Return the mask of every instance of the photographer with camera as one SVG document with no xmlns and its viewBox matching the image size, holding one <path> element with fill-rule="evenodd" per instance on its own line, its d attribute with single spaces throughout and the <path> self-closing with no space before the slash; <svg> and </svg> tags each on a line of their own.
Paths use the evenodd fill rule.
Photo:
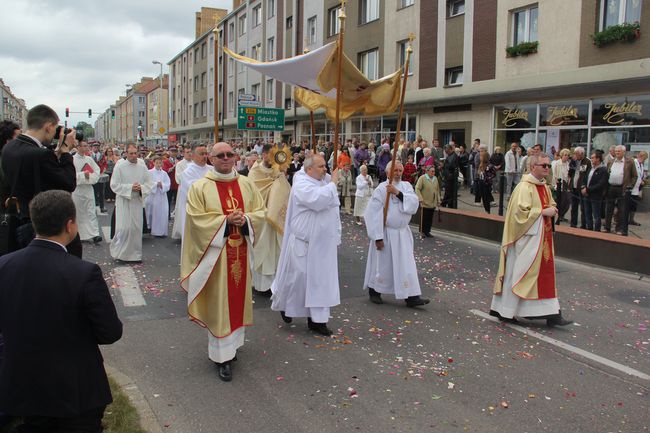
<svg viewBox="0 0 650 433">
<path fill-rule="evenodd" d="M 53 109 L 45 105 L 37 105 L 27 112 L 27 130 L 5 145 L 2 153 L 1 162 L 4 173 L 3 189 L 9 198 L 3 205 L 7 208 L 14 205 L 18 208 L 19 220 L 15 235 L 16 245 L 13 249 L 19 249 L 28 245 L 34 237 L 29 211 L 29 203 L 35 195 L 42 191 L 57 189 L 72 192 L 76 187 L 76 171 L 70 151 L 75 147 L 78 140 L 83 139 L 83 134 L 72 129 L 65 129 L 59 125 L 59 117 Z M 69 252 L 81 258 L 81 244 L 78 236 L 68 247 Z M 53 140 L 58 140 L 58 144 L 54 147 Z"/>
</svg>

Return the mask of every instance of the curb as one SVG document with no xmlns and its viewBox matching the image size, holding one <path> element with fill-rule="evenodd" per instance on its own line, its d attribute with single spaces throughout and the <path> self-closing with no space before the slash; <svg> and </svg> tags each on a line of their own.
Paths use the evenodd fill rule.
<svg viewBox="0 0 650 433">
<path fill-rule="evenodd" d="M 105 364 L 105 368 L 108 375 L 117 382 L 121 390 L 125 393 L 136 410 L 139 416 L 142 429 L 149 433 L 164 433 L 151 407 L 145 397 L 140 391 L 135 382 L 129 377 L 110 366 Z"/>
</svg>

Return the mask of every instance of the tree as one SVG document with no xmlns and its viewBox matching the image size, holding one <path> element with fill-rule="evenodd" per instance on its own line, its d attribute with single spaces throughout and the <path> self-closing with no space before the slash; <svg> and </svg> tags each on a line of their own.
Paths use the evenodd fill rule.
<svg viewBox="0 0 650 433">
<path fill-rule="evenodd" d="M 85 139 L 94 138 L 95 134 L 94 128 L 89 124 L 85 122 L 81 121 L 80 121 L 75 128 L 75 129 L 79 131 L 79 130 L 83 131 L 84 137 Z"/>
</svg>

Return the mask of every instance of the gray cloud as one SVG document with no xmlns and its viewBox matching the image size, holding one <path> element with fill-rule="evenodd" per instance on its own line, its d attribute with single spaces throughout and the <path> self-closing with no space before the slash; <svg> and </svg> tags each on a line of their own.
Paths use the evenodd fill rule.
<svg viewBox="0 0 650 433">
<path fill-rule="evenodd" d="M 21 0 L 3 3 L 3 23 L 0 29 L 0 76 L 18 97 L 25 99 L 28 107 L 42 103 L 52 106 L 63 119 L 65 107 L 70 107 L 72 111 L 86 111 L 89 107 L 99 114 L 125 92 L 125 84 L 137 82 L 143 76 L 158 76 L 160 67 L 151 63 L 154 59 L 165 63 L 194 40 L 195 13 L 203 6 L 231 9 L 232 0 L 159 0 L 152 2 L 137 0 Z M 68 120 L 75 124 L 80 120 L 92 123 L 87 115 L 74 115 Z"/>
</svg>

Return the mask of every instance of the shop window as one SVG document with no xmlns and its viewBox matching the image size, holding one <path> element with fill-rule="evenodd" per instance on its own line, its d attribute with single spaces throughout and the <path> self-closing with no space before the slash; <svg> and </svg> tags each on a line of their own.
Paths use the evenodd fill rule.
<svg viewBox="0 0 650 433">
<path fill-rule="evenodd" d="M 339 12 L 341 9 L 340 5 L 333 8 L 329 9 L 328 14 L 328 37 L 336 35 L 340 32 L 340 22 L 338 18 Z"/>
<path fill-rule="evenodd" d="M 406 59 L 407 49 L 409 44 L 409 40 L 397 41 L 398 63 L 395 67 L 400 68 L 405 65 Z M 414 65 L 414 55 L 415 51 L 413 51 L 410 57 L 409 72 L 409 76 L 413 75 Z"/>
<path fill-rule="evenodd" d="M 523 42 L 532 42 L 538 40 L 538 7 L 536 4 L 525 9 L 522 9 L 511 11 L 512 29 L 512 46 L 515 46 Z"/>
<path fill-rule="evenodd" d="M 454 16 L 460 15 L 465 13 L 465 0 L 447 0 L 447 18 L 456 17 Z"/>
<path fill-rule="evenodd" d="M 317 18 L 318 17 L 314 16 L 310 18 L 309 18 L 307 22 L 307 45 L 311 45 L 316 43 L 316 22 Z"/>
<path fill-rule="evenodd" d="M 640 21 L 642 0 L 601 0 L 600 5 L 600 30 L 603 30 L 611 26 L 626 23 L 634 23 Z"/>
<path fill-rule="evenodd" d="M 359 0 L 359 24 L 363 25 L 369 22 L 379 19 L 379 6 L 380 0 Z"/>
<path fill-rule="evenodd" d="M 463 84 L 463 66 L 459 67 L 451 68 L 446 69 L 446 86 L 459 86 Z"/>
<path fill-rule="evenodd" d="M 372 50 L 366 51 L 359 54 L 358 59 L 359 68 L 362 73 L 370 80 L 374 80 L 378 79 L 379 75 L 379 58 L 379 52 L 377 48 Z"/>
</svg>

